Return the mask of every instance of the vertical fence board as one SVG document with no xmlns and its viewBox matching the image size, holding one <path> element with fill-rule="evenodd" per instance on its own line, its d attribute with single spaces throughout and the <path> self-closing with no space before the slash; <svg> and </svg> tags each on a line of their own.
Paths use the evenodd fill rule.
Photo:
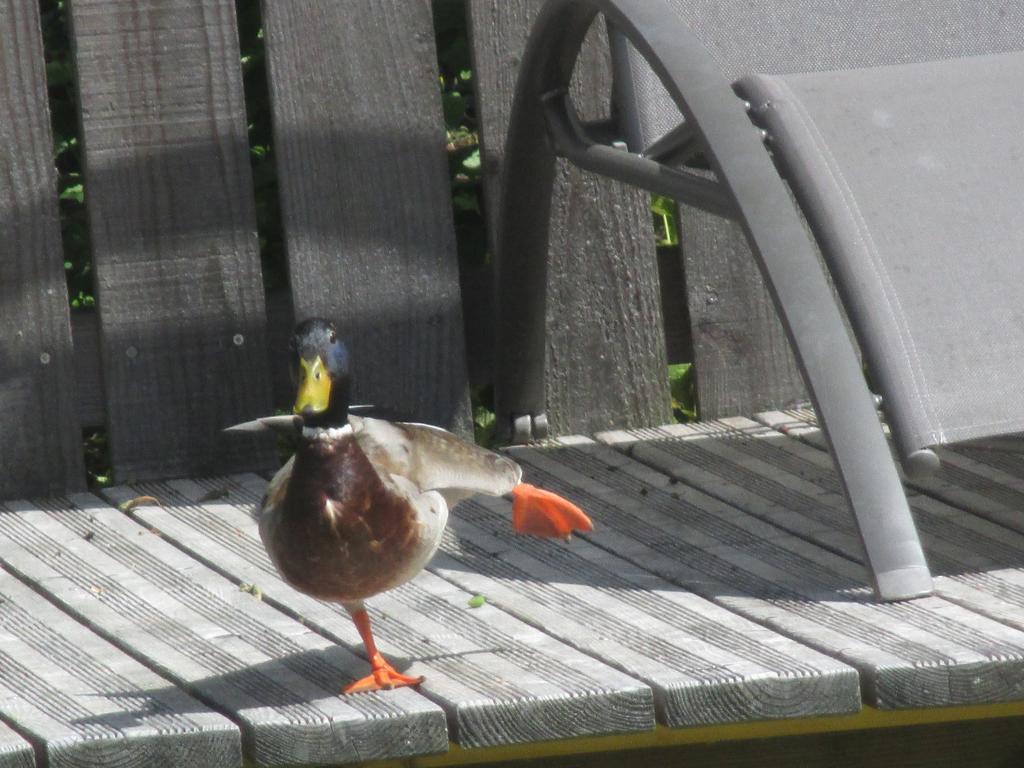
<svg viewBox="0 0 1024 768">
<path fill-rule="evenodd" d="M 75 398 L 73 361 L 67 293 L 64 279 L 50 128 L 38 3 L 27 0 L 1 0 L 0 5 L 0 247 L 0 436 L 0 498 L 52 492 L 84 485 L 80 429 Z"/>
<path fill-rule="evenodd" d="M 713 419 L 762 411 L 774 407 L 791 405 L 807 399 L 803 380 L 775 308 L 746 240 L 738 224 L 686 206 L 680 206 L 680 226 L 685 266 L 689 315 L 691 320 L 700 419 Z"/>
<path fill-rule="evenodd" d="M 86 195 L 96 267 L 104 381 L 114 469 L 119 479 L 203 473 L 269 465 L 274 459 L 269 442 L 221 435 L 222 427 L 269 412 L 270 396 L 266 359 L 264 301 L 257 246 L 234 4 L 228 0 L 140 0 L 127 4 L 103 0 L 73 0 L 72 31 L 77 58 L 86 169 Z"/>
<path fill-rule="evenodd" d="M 547 313 L 546 388 L 547 412 L 553 433 L 592 432 L 617 424 L 649 425 L 670 420 L 666 359 L 654 239 L 646 195 L 620 183 L 601 178 L 559 162 L 552 207 Z M 542 4 L 539 0 L 469 0 L 471 38 L 483 150 L 489 230 L 496 233 L 504 145 L 518 68 L 532 21 Z M 610 67 L 602 28 L 593 30 L 577 65 L 574 97 L 584 117 L 607 115 L 607 96 L 610 92 Z"/>
<path fill-rule="evenodd" d="M 263 3 L 281 201 L 296 318 L 321 315 L 335 320 L 353 348 L 354 399 L 389 407 L 409 417 L 465 431 L 470 427 L 462 314 L 430 3 L 426 0 L 355 0 L 343 3 L 318 0 Z"/>
</svg>

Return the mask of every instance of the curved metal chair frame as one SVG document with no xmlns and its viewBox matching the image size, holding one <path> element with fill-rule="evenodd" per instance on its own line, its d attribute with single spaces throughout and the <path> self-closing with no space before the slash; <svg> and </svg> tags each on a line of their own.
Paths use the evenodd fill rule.
<svg viewBox="0 0 1024 768">
<path fill-rule="evenodd" d="M 906 599 L 931 593 L 932 581 L 897 470 L 877 417 L 875 405 L 833 295 L 799 215 L 763 143 L 763 133 L 750 122 L 741 101 L 697 38 L 680 23 L 668 23 L 673 13 L 658 0 L 549 0 L 535 22 L 521 66 L 506 147 L 504 178 L 498 260 L 500 286 L 497 385 L 498 416 L 518 440 L 543 436 L 546 270 L 551 193 L 557 154 L 578 166 L 737 221 L 741 225 L 779 313 L 822 424 L 863 541 L 877 596 L 883 600 Z M 579 119 L 569 95 L 570 77 L 585 35 L 598 12 L 646 58 L 683 114 L 685 123 L 639 154 L 597 142 Z M 714 181 L 664 163 L 695 145 L 702 149 L 718 181 Z M 909 461 L 935 461 L 926 454 Z"/>
</svg>

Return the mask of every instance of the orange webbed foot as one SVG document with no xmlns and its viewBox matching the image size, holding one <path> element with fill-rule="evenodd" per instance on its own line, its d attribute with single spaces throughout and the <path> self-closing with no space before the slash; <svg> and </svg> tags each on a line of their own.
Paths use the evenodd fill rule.
<svg viewBox="0 0 1024 768">
<path fill-rule="evenodd" d="M 378 653 L 371 660 L 371 674 L 344 687 L 341 693 L 345 695 L 419 685 L 426 679 L 422 676 L 414 677 L 405 675 L 399 672 Z"/>
<path fill-rule="evenodd" d="M 582 510 L 567 500 L 553 493 L 522 482 L 512 490 L 513 499 L 512 521 L 514 530 L 520 534 L 542 537 L 568 539 L 574 531 L 588 532 L 593 529 L 592 521 Z"/>
</svg>

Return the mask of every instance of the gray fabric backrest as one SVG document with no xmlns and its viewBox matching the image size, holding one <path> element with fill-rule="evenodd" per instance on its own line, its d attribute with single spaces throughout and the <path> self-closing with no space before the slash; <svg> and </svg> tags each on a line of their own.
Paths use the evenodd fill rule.
<svg viewBox="0 0 1024 768">
<path fill-rule="evenodd" d="M 1024 2 L 1004 0 L 753 0 L 666 0 L 680 20 L 697 34 L 731 80 L 741 79 L 738 87 L 770 134 L 772 150 L 802 205 L 842 297 L 904 456 L 920 447 L 1024 431 L 1024 375 L 1019 374 L 1024 347 L 1024 98 L 1024 42 Z M 628 142 L 637 151 L 680 122 L 679 113 L 643 59 L 620 39 L 613 55 L 619 103 L 636 112 Z"/>
<path fill-rule="evenodd" d="M 773 152 L 817 238 L 885 402 L 886 413 L 904 452 L 933 445 L 1024 431 L 1024 128 L 1024 100 L 1018 98 L 1024 78 L 1024 51 L 894 67 L 742 78 L 737 89 L 752 104 L 751 115 L 768 131 Z"/>
<path fill-rule="evenodd" d="M 667 0 L 681 21 L 696 33 L 731 81 L 751 72 L 774 74 L 856 68 L 890 64 L 917 62 L 1024 49 L 1024 3 L 1019 0 L 751 0 Z M 631 149 L 639 150 L 638 142 L 648 143 L 679 123 L 681 119 L 661 85 L 639 54 L 627 46 L 614 59 L 619 103 L 636 117 L 627 139 Z"/>
</svg>

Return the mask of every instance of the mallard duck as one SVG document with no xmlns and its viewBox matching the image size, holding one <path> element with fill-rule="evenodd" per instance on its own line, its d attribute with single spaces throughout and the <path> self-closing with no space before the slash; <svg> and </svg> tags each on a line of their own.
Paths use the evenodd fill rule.
<svg viewBox="0 0 1024 768">
<path fill-rule="evenodd" d="M 512 526 L 518 533 L 567 539 L 574 531 L 591 531 L 591 521 L 580 509 L 559 496 L 521 482 L 522 469 L 509 458 L 469 443 L 438 427 L 359 416 L 350 412 L 350 362 L 348 350 L 332 323 L 315 317 L 297 325 L 290 348 L 299 383 L 293 419 L 302 434 L 295 455 L 274 475 L 258 511 L 260 535 L 271 558 L 284 580 L 300 591 L 320 599 L 341 603 L 350 614 L 362 639 L 372 672 L 342 689 L 344 694 L 417 685 L 424 679 L 399 673 L 377 650 L 364 600 L 411 580 L 429 562 L 439 546 L 451 506 L 475 494 L 513 495 Z"/>
</svg>

